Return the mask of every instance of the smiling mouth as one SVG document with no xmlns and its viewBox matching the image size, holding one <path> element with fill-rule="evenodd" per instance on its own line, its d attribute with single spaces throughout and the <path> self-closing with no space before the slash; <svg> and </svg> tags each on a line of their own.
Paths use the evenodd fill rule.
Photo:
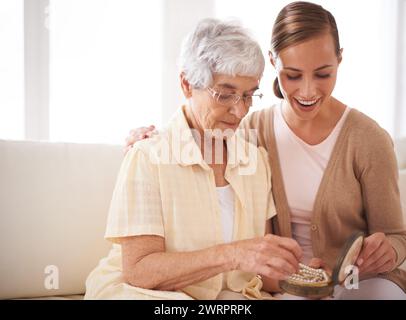
<svg viewBox="0 0 406 320">
<path fill-rule="evenodd" d="M 294 98 L 298 104 L 299 104 L 303 107 L 305 108 L 309 108 L 315 105 L 319 102 L 320 98 L 315 99 L 311 100 L 305 100 Z"/>
</svg>

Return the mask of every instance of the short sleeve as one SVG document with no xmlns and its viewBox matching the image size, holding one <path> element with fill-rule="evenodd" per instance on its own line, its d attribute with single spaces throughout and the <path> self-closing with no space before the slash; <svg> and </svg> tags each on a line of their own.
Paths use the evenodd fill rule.
<svg viewBox="0 0 406 320">
<path fill-rule="evenodd" d="M 140 235 L 155 235 L 164 236 L 164 230 L 162 216 L 162 209 L 159 182 L 158 166 L 153 163 L 145 151 L 134 145 L 134 148 L 129 151 L 124 159 L 119 172 L 111 202 L 108 217 L 105 238 L 113 242 L 119 242 L 119 238 L 124 237 Z"/>
</svg>

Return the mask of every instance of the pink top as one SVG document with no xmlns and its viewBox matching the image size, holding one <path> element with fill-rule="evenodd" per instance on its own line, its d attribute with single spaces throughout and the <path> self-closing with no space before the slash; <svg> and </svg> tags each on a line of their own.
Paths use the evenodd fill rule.
<svg viewBox="0 0 406 320">
<path fill-rule="evenodd" d="M 282 112 L 282 103 L 275 108 L 274 125 L 276 142 L 285 190 L 286 195 L 291 214 L 292 235 L 302 248 L 303 252 L 303 257 L 302 262 L 307 264 L 313 256 L 310 229 L 313 207 L 317 192 L 322 178 L 337 138 L 350 108 L 346 107 L 345 112 L 328 137 L 322 143 L 315 145 L 309 145 L 298 137 L 289 127 L 284 119 Z"/>
</svg>

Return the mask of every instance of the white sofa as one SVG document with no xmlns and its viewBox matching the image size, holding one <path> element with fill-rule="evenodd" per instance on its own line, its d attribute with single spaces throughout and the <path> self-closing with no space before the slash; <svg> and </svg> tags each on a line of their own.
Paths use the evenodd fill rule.
<svg viewBox="0 0 406 320">
<path fill-rule="evenodd" d="M 101 257 L 107 254 L 110 244 L 103 237 L 108 209 L 116 177 L 123 157 L 121 146 L 108 145 L 12 141 L 0 140 L 0 299 L 48 297 L 72 297 L 80 298 L 85 289 L 85 280 L 90 271 L 95 267 Z M 396 143 L 400 172 L 400 184 L 403 204 L 406 209 L 406 139 Z M 52 282 L 56 288 L 46 288 L 50 276 L 56 277 L 55 269 L 59 274 L 59 282 Z"/>
<path fill-rule="evenodd" d="M 101 258 L 108 252 L 110 245 L 103 237 L 108 209 L 114 185 L 123 154 L 120 146 L 106 145 L 11 141 L 0 141 L 0 261 L 0 298 L 29 298 L 47 296 L 59 296 L 83 294 L 85 287 L 84 282 L 87 276 Z M 45 285 L 48 276 L 56 276 L 52 266 L 56 266 L 59 273 L 59 289 L 47 289 Z M 45 269 L 50 266 L 50 270 Z"/>
</svg>

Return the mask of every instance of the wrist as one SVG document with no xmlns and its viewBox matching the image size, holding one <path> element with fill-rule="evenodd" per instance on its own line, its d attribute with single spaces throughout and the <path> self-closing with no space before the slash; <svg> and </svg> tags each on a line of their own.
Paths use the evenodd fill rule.
<svg viewBox="0 0 406 320">
<path fill-rule="evenodd" d="M 225 272 L 236 270 L 238 265 L 236 257 L 236 247 L 234 243 L 226 243 L 228 244 L 223 244 L 218 247 L 218 252 L 215 254 L 219 257 L 221 257 L 222 261 L 222 265 L 224 266 Z"/>
</svg>

